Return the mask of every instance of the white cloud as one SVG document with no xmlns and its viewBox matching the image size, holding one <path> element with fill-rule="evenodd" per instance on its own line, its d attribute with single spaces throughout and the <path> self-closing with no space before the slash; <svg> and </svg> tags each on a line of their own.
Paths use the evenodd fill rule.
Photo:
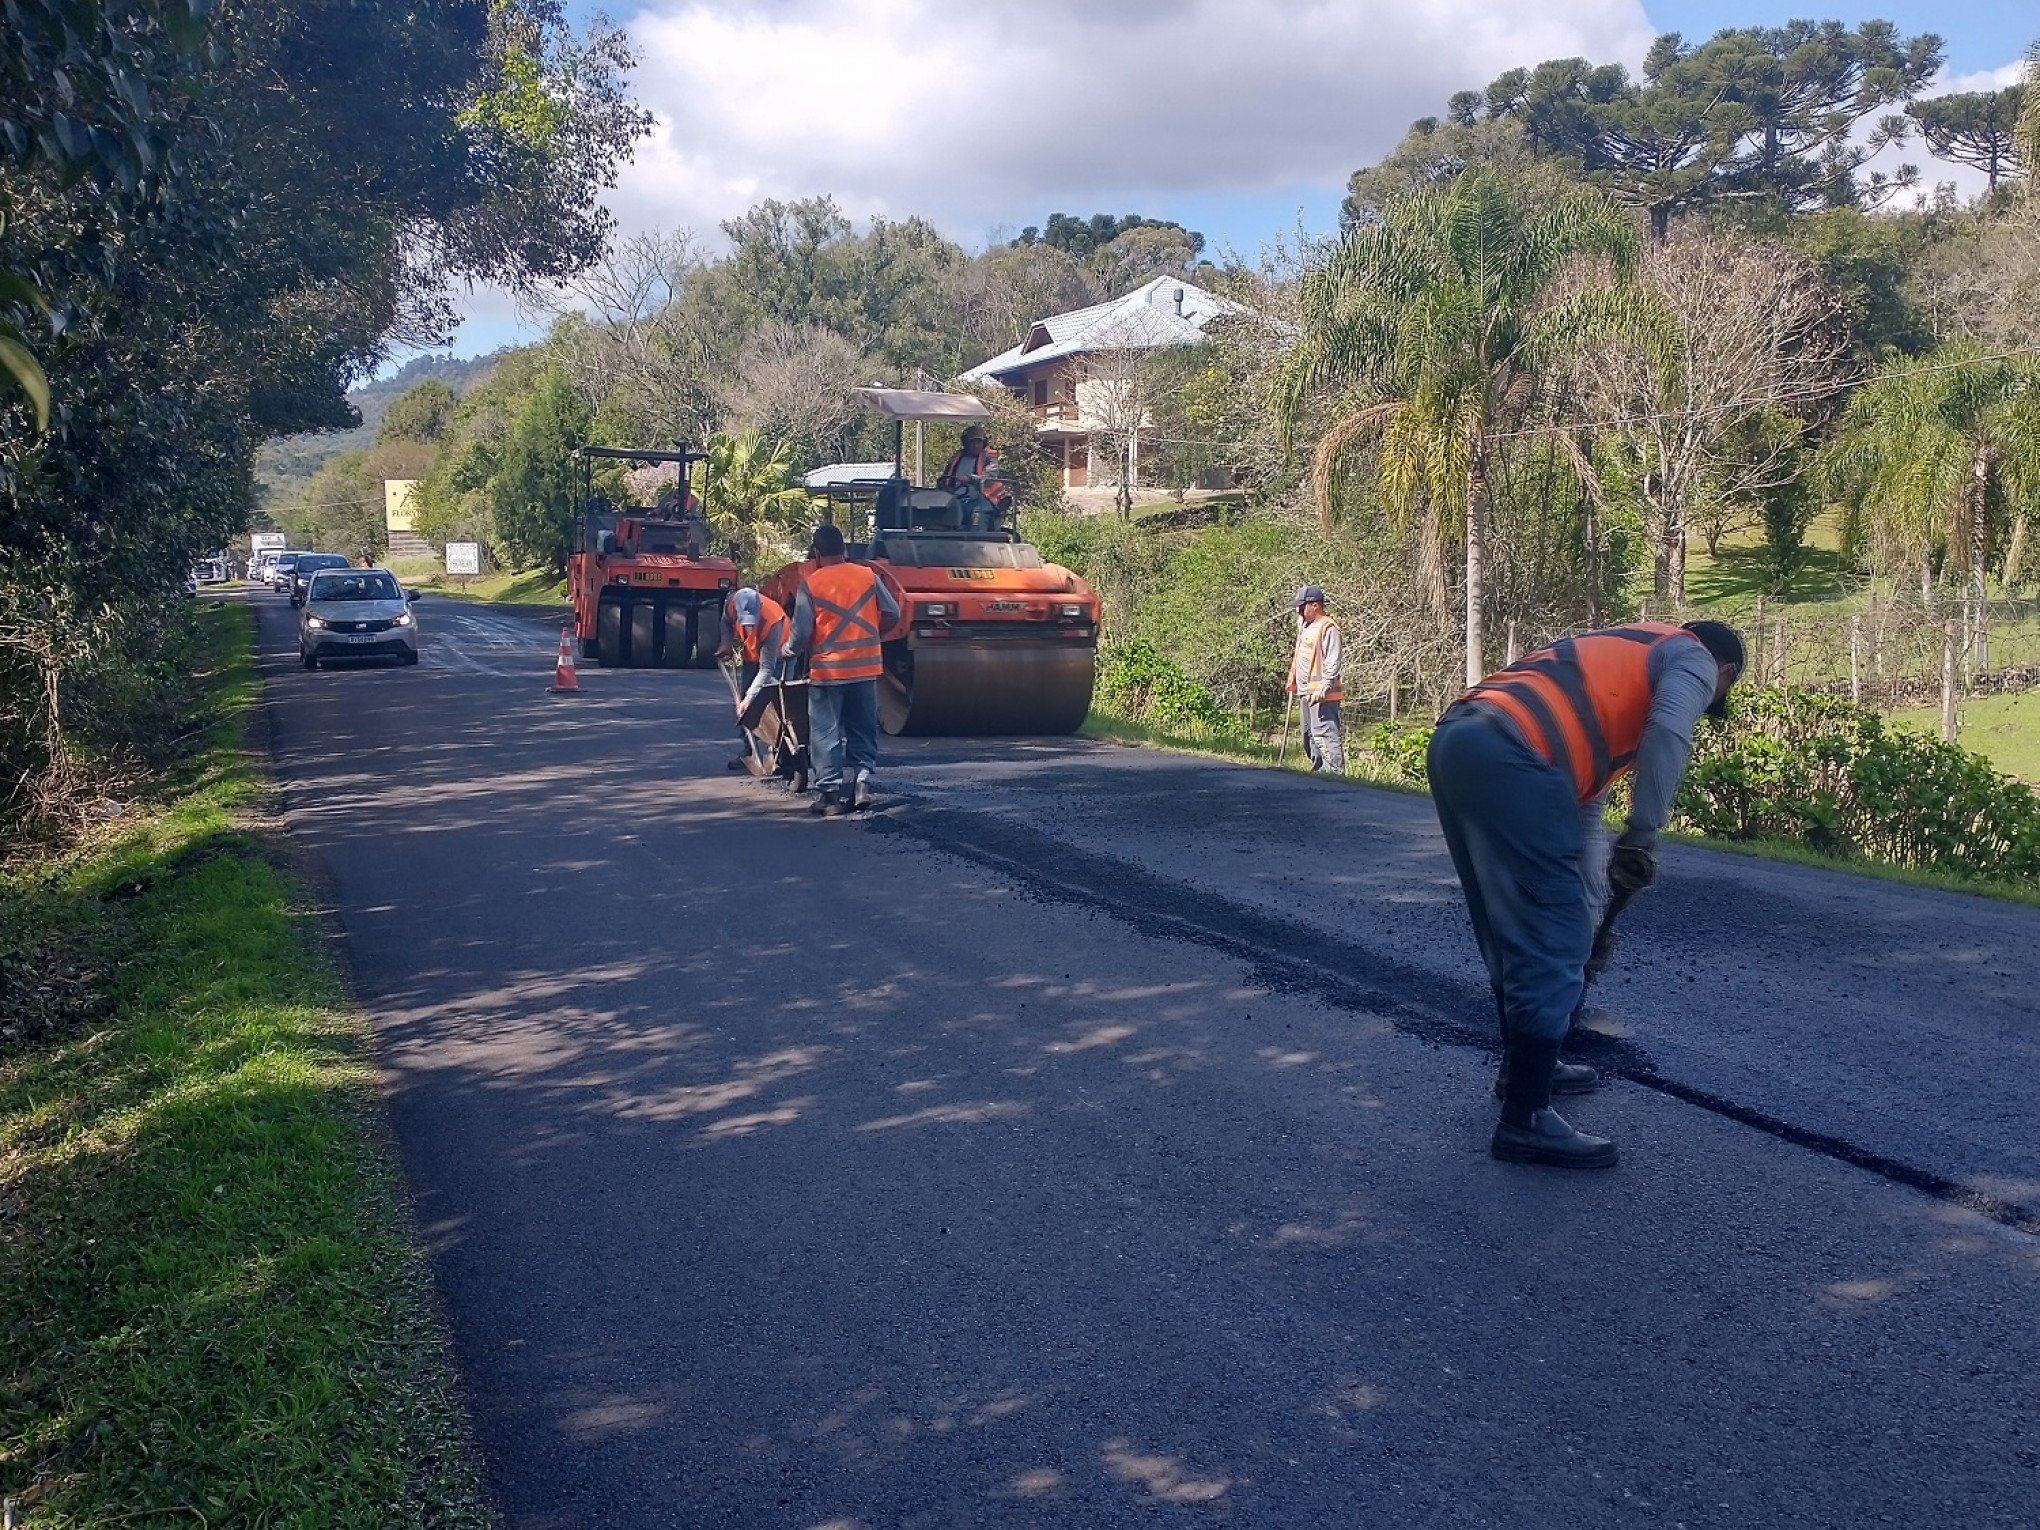
<svg viewBox="0 0 2040 1530">
<path fill-rule="evenodd" d="M 1162 209 L 1172 196 L 1245 195 L 1298 184 L 1334 186 L 1392 146 L 1412 118 L 1441 110 L 1446 97 L 1520 63 L 1557 56 L 1639 59 L 1653 31 L 1637 0 L 1555 0 L 1529 7 L 1498 0 L 1014 0 L 969 6 L 925 0 L 657 0 L 627 23 L 643 57 L 634 86 L 660 122 L 610 201 L 626 227 L 688 225 L 705 234 L 761 197 L 832 193 L 852 215 L 921 213 L 970 243 L 994 226 L 1037 221 L 1051 210 Z"/>
</svg>

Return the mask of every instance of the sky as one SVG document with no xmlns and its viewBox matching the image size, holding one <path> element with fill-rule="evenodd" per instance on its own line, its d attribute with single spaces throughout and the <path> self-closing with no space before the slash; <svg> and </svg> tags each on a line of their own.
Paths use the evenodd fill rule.
<svg viewBox="0 0 2040 1530">
<path fill-rule="evenodd" d="M 830 193 L 851 217 L 922 215 L 972 250 L 1053 213 L 1132 212 L 1173 219 L 1206 234 L 1211 250 L 1252 256 L 1282 231 L 1333 232 L 1347 175 L 1387 153 L 1414 118 L 1440 112 L 1452 91 L 1479 87 L 1507 68 L 1572 55 L 1636 65 L 1661 30 L 1699 40 L 1725 27 L 1780 24 L 1790 13 L 1712 0 L 1109 0 L 638 0 L 609 12 L 637 43 L 636 95 L 658 120 L 606 200 L 623 231 L 689 228 L 713 249 L 721 222 L 760 200 Z M 2019 4 L 1906 0 L 1859 13 L 1800 8 L 1854 22 L 1873 16 L 1943 37 L 1948 65 L 1931 93 L 2011 84 L 2040 24 Z M 468 356 L 536 337 L 543 329 L 502 292 L 464 293 L 454 353 Z M 1925 184 L 1952 179 L 1964 193 L 1980 189 L 1980 177 L 1931 159 L 1917 142 L 1899 158 L 1920 164 Z M 584 22 L 598 7 L 569 0 L 568 11 Z"/>
</svg>

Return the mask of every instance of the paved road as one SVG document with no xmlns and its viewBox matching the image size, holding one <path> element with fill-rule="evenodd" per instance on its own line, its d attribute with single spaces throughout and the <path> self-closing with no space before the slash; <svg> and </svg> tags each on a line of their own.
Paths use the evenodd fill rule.
<svg viewBox="0 0 2040 1530">
<path fill-rule="evenodd" d="M 1424 801 L 1084 742 L 888 743 L 888 810 L 868 822 L 815 822 L 777 791 L 723 771 L 725 703 L 713 675 L 585 672 L 582 698 L 544 696 L 556 625 L 426 601 L 427 661 L 416 670 L 299 672 L 281 599 L 260 598 L 274 742 L 290 820 L 329 868 L 361 994 L 377 1017 L 392 1111 L 507 1523 L 518 1526 L 1708 1525 L 2033 1524 L 2039 1499 L 2040 1187 L 2032 910 L 1676 850 L 1606 989 L 1626 1034 L 1600 1046 L 1618 1081 L 1575 1113 L 1624 1143 L 1617 1171 L 1575 1177 L 1490 1162 L 1486 996 Z"/>
</svg>

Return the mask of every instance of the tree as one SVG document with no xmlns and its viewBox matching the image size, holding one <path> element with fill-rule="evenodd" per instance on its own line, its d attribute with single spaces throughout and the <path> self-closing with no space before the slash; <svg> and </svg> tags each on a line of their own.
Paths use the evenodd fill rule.
<svg viewBox="0 0 2040 1530">
<path fill-rule="evenodd" d="M 1619 67 L 1566 58 L 1504 73 L 1481 94 L 1454 97 L 1453 120 L 1463 126 L 1500 118 L 1516 119 L 1535 152 L 1569 161 L 1587 179 L 1647 213 L 1653 239 L 1665 238 L 1676 215 L 1701 206 L 1738 203 L 1784 211 L 1879 204 L 1918 181 L 1912 165 L 1890 173 L 1866 168 L 1886 148 L 1904 141 L 1910 125 L 1904 116 L 1872 117 L 1906 101 L 1933 78 L 1943 60 L 1938 36 L 1900 37 L 1888 22 L 1872 21 L 1852 30 L 1838 22 L 1793 21 L 1782 27 L 1726 30 L 1693 47 L 1677 34 L 1660 35 L 1646 55 L 1640 84 Z"/>
<path fill-rule="evenodd" d="M 1915 101 L 1906 108 L 1906 114 L 1917 123 L 1928 146 L 1937 157 L 1983 170 L 1987 178 L 1987 190 L 1994 194 L 2003 176 L 2020 174 L 2022 167 L 2015 133 L 2024 89 L 2016 84 L 1994 92 L 1957 93 Z"/>
<path fill-rule="evenodd" d="M 561 371 L 551 367 L 539 375 L 536 385 L 509 429 L 500 462 L 488 485 L 496 528 L 511 566 L 563 573 L 572 547 L 574 474 L 570 453 L 585 441 L 591 416 Z"/>
<path fill-rule="evenodd" d="M 1180 234 L 1188 245 L 1192 258 L 1202 253 L 1205 243 L 1204 235 L 1186 229 L 1179 223 L 1132 214 L 1118 215 L 1099 213 L 1086 218 L 1057 212 L 1050 215 L 1044 228 L 1029 224 L 1012 242 L 1014 247 L 1027 247 L 1039 244 L 1062 251 L 1079 261 L 1085 261 L 1124 235 L 1139 229 L 1172 230 Z"/>
<path fill-rule="evenodd" d="M 459 398 L 453 388 L 439 378 L 427 378 L 388 404 L 378 427 L 377 444 L 401 441 L 431 444 L 439 441 L 451 424 Z"/>
<path fill-rule="evenodd" d="M 1740 516 L 1754 517 L 1769 493 L 1800 471 L 1801 415 L 1813 394 L 1832 380 L 1845 337 L 1837 302 L 1808 261 L 1780 243 L 1692 229 L 1645 251 L 1637 276 L 1677 324 L 1677 343 L 1670 352 L 1631 339 L 1590 347 L 1580 358 L 1581 397 L 1591 418 L 1609 421 L 1608 432 L 1630 459 L 1625 477 L 1641 501 L 1653 551 L 1655 600 L 1684 604 L 1687 533 L 1699 521 L 1712 555 L 1722 532 Z"/>
<path fill-rule="evenodd" d="M 1602 195 L 1578 190 L 1526 208 L 1491 171 L 1477 170 L 1392 205 L 1382 224 L 1354 229 L 1303 286 L 1301 336 L 1274 400 L 1285 436 L 1301 424 L 1314 401 L 1327 401 L 1312 476 L 1325 533 L 1330 534 L 1334 474 L 1345 450 L 1363 435 L 1378 441 L 1380 492 L 1404 523 L 1425 517 L 1424 548 L 1442 590 L 1442 546 L 1455 526 L 1464 550 L 1464 653 L 1469 684 L 1483 678 L 1487 536 L 1493 472 L 1505 432 L 1524 415 L 1542 378 L 1584 339 L 1609 331 L 1662 340 L 1672 326 L 1660 307 L 1625 281 L 1636 260 L 1637 237 L 1629 221 Z M 1556 284 L 1571 263 L 1584 257 L 1606 260 L 1618 278 L 1612 286 L 1582 286 L 1559 301 Z"/>
<path fill-rule="evenodd" d="M 1936 552 L 1965 572 L 1964 610 L 1970 625 L 1972 653 L 1979 649 L 1988 618 L 1986 578 L 1992 551 L 2040 493 L 2040 368 L 2027 358 L 2008 360 L 1984 356 L 1972 345 L 1954 344 L 1921 359 L 1897 361 L 1855 392 L 1824 461 L 1825 481 L 1835 494 L 1859 509 L 1869 524 L 1874 549 L 1894 572 L 1908 564 L 1917 569 L 1923 605 L 1931 603 Z"/>
<path fill-rule="evenodd" d="M 861 411 L 854 393 L 869 369 L 865 359 L 849 341 L 817 325 L 792 325 L 776 320 L 765 323 L 747 340 L 726 375 L 713 386 L 725 433 L 758 436 L 780 443 L 798 460 L 812 463 L 838 460 L 848 427 Z"/>
<path fill-rule="evenodd" d="M 747 566 L 759 561 L 761 552 L 791 553 L 796 545 L 787 534 L 801 528 L 810 513 L 809 499 L 791 448 L 783 443 L 769 445 L 754 433 L 712 436 L 707 446 L 707 459 L 696 467 L 696 487 L 703 514 L 713 531 L 729 544 L 738 560 Z"/>
</svg>

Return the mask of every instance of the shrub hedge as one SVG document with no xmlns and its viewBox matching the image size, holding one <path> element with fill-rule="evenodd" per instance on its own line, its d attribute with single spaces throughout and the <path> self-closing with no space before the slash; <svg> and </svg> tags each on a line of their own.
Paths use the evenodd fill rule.
<svg viewBox="0 0 2040 1530">
<path fill-rule="evenodd" d="M 1999 883 L 2040 878 L 2040 793 L 1995 769 L 1981 756 L 1930 737 L 1891 729 L 1880 715 L 1842 699 L 1799 691 L 1752 688 L 1737 691 L 1724 726 L 1701 725 L 1690 766 L 1674 804 L 1673 826 L 1721 840 L 1788 840 L 1843 859 L 1853 857 Z M 1382 722 L 1366 734 L 1362 750 L 1373 775 L 1422 785 L 1429 726 Z"/>
</svg>

